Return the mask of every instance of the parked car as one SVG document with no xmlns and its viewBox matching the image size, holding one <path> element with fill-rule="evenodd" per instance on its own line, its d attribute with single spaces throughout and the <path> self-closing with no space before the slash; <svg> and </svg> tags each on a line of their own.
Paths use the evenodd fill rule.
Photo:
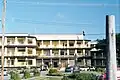
<svg viewBox="0 0 120 80">
<path fill-rule="evenodd" d="M 89 67 L 79 67 L 79 70 L 82 71 L 88 71 L 89 69 Z"/>
<path fill-rule="evenodd" d="M 73 70 L 73 66 L 69 66 L 71 67 L 66 67 L 65 70 L 65 72 L 72 72 Z"/>
</svg>

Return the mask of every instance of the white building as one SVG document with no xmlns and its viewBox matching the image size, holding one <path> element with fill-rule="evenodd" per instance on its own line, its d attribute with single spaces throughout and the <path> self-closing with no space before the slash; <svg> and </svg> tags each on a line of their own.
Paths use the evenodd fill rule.
<svg viewBox="0 0 120 80">
<path fill-rule="evenodd" d="M 77 54 L 80 59 L 81 57 L 80 64 L 82 66 L 86 66 L 86 60 L 88 60 L 84 57 L 91 54 L 89 52 L 91 48 L 90 45 L 90 40 L 85 40 L 83 35 L 81 34 L 38 34 L 34 35 L 24 34 L 6 34 L 5 37 L 5 67 L 20 67 L 31 66 L 35 67 L 36 66 L 40 67 L 40 65 L 48 65 L 50 67 L 51 65 L 58 68 L 67 66 L 68 64 L 70 65 L 74 65 L 74 55 Z M 0 38 L 0 45 L 1 47 L 1 42 L 2 38 Z"/>
</svg>

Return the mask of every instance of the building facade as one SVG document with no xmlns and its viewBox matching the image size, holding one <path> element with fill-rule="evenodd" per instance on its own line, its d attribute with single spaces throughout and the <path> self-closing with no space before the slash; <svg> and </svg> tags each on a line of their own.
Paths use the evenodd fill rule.
<svg viewBox="0 0 120 80">
<path fill-rule="evenodd" d="M 48 67 L 52 66 L 57 68 L 64 67 L 68 65 L 74 66 L 74 55 L 76 54 L 80 59 L 79 65 L 84 66 L 86 66 L 86 64 L 90 66 L 91 65 L 90 59 L 87 63 L 86 57 L 85 59 L 83 56 L 88 55 L 90 55 L 90 51 L 91 47 L 90 44 L 90 40 L 85 40 L 83 35 L 81 34 L 46 34 L 35 35 L 23 34 L 5 34 L 5 44 L 4 63 L 4 67 L 14 67 L 12 68 L 19 67 L 27 67 L 25 66 L 34 67 L 39 67 L 42 65 L 47 65 Z M 2 39 L 2 35 L 0 35 L 0 48 L 2 45 L 1 46 Z M 0 49 L 0 56 L 1 54 L 1 47 Z M 1 60 L 0 63 L 1 65 Z"/>
<path fill-rule="evenodd" d="M 101 47 L 96 48 L 96 47 L 98 43 L 99 42 L 91 42 L 91 49 L 92 47 L 90 54 L 91 52 L 91 66 L 98 67 L 106 67 L 106 56 L 107 54 L 105 50 L 106 48 L 106 44 L 100 44 Z M 120 52 L 118 51 L 118 47 L 116 51 L 117 61 L 117 66 L 120 66 Z M 117 45 L 119 46 L 118 43 Z"/>
<path fill-rule="evenodd" d="M 30 36 L 27 34 L 7 34 L 5 35 L 5 39 L 4 43 L 5 47 L 4 52 L 5 50 L 4 57 L 4 67 L 17 67 L 32 66 L 36 66 L 36 55 L 37 57 L 36 52 L 36 38 L 32 36 Z M 2 37 L 0 37 L 0 48 L 2 45 Z M 0 56 L 1 54 L 1 47 L 0 49 Z M 0 66 L 1 64 L 1 59 L 0 61 Z"/>
</svg>

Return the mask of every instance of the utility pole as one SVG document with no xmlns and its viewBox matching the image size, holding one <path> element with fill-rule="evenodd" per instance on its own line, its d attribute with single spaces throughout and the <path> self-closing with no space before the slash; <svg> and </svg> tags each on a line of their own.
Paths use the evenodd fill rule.
<svg viewBox="0 0 120 80">
<path fill-rule="evenodd" d="M 3 4 L 2 15 L 2 46 L 1 59 L 1 68 L 2 66 L 1 70 L 2 68 L 1 73 L 1 80 L 4 80 L 4 50 L 6 49 L 4 49 L 5 35 L 4 36 L 5 32 L 5 22 L 6 8 L 6 0 L 3 0 Z"/>
<path fill-rule="evenodd" d="M 115 34 L 116 36 L 115 31 L 115 16 L 111 15 L 109 16 L 108 14 L 106 17 L 106 42 L 107 44 L 106 49 L 107 57 L 106 55 L 107 61 L 106 69 L 107 75 L 107 80 L 117 80 L 117 76 L 116 75 L 117 70 L 116 55 L 116 39 Z"/>
</svg>

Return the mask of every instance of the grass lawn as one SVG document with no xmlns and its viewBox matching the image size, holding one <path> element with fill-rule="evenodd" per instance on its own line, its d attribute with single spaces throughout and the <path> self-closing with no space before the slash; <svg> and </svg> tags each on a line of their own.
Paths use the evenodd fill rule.
<svg viewBox="0 0 120 80">
<path fill-rule="evenodd" d="M 37 77 L 33 80 L 61 80 L 62 77 Z"/>
</svg>

